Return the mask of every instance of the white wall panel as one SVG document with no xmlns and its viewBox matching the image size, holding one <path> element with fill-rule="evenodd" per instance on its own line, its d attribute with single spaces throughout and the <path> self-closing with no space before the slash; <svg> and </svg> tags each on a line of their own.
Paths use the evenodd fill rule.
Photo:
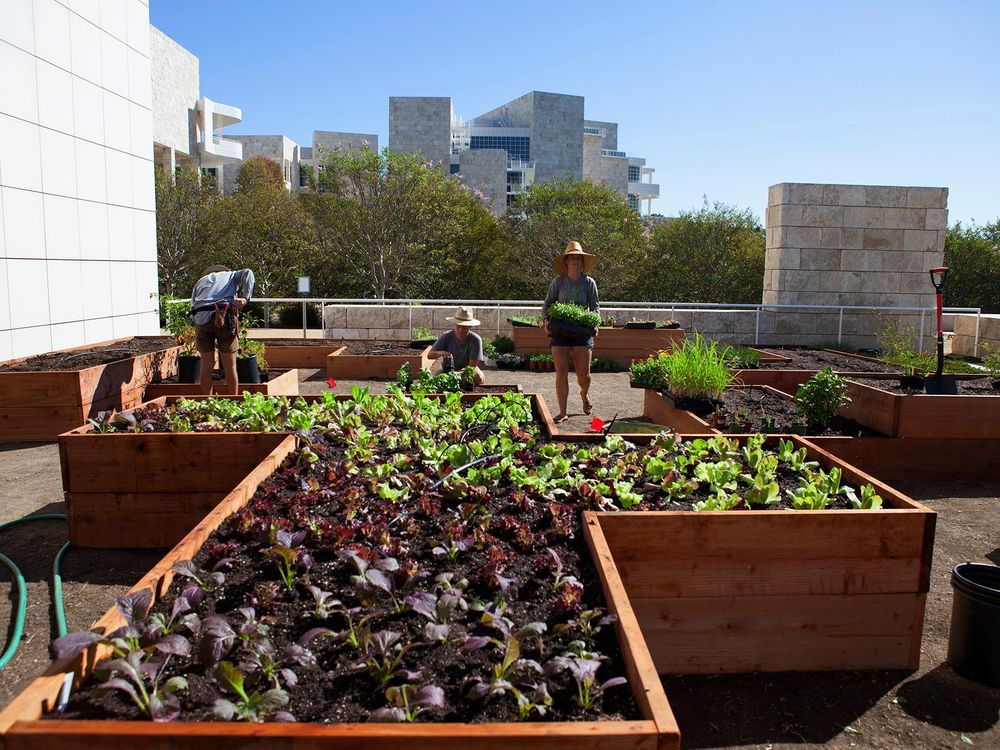
<svg viewBox="0 0 1000 750">
<path fill-rule="evenodd" d="M 16 46 L 30 53 L 34 53 L 34 36 L 33 5 L 32 0 L 3 0 L 3 23 L 0 23 L 0 39 Z"/>
<path fill-rule="evenodd" d="M 111 278 L 110 263 L 106 261 L 83 261 L 81 265 L 81 277 L 86 294 L 84 296 L 84 315 L 88 320 L 94 318 L 108 317 L 112 314 L 111 293 Z M 88 340 L 93 341 L 88 336 Z"/>
<path fill-rule="evenodd" d="M 135 260 L 133 213 L 135 209 L 113 205 L 109 205 L 108 212 L 109 256 L 111 260 Z"/>
<path fill-rule="evenodd" d="M 38 122 L 37 88 L 35 66 L 35 59 L 31 54 L 5 42 L 0 42 L 0 112 L 31 122 Z"/>
<path fill-rule="evenodd" d="M 43 192 L 70 197 L 76 197 L 77 193 L 75 137 L 61 132 L 44 128 L 39 129 Z"/>
<path fill-rule="evenodd" d="M 129 153 L 131 149 L 131 134 L 129 104 L 128 99 L 106 90 L 103 93 L 105 146 Z"/>
<path fill-rule="evenodd" d="M 151 160 L 153 139 L 152 120 L 149 110 L 137 104 L 129 102 L 129 117 L 131 141 L 130 149 L 131 155 Z"/>
<path fill-rule="evenodd" d="M 70 14 L 71 61 L 73 73 L 97 85 L 102 85 L 101 40 L 101 32 L 94 24 L 75 14 Z"/>
<path fill-rule="evenodd" d="M 78 202 L 78 209 L 80 232 L 80 257 L 85 260 L 107 260 L 109 256 L 108 210 L 106 204 L 93 202 L 82 201 Z"/>
<path fill-rule="evenodd" d="M 17 359 L 40 353 L 52 351 L 50 329 L 48 325 L 35 327 L 12 329 L 11 334 L 12 341 L 11 352 L 11 358 Z"/>
<path fill-rule="evenodd" d="M 73 108 L 75 133 L 77 137 L 102 145 L 105 141 L 103 105 L 103 93 L 100 87 L 75 75 L 72 80 L 73 86 Z"/>
<path fill-rule="evenodd" d="M 41 165 L 39 149 L 39 137 L 37 125 L 0 113 L 0 179 L 3 185 L 31 190 L 41 190 Z"/>
<path fill-rule="evenodd" d="M 80 228 L 78 202 L 71 198 L 49 195 L 43 195 L 45 234 L 45 254 L 48 259 L 80 259 Z"/>
<path fill-rule="evenodd" d="M 135 256 L 136 261 L 157 261 L 156 235 L 156 220 L 154 212 L 135 209 L 133 213 Z"/>
<path fill-rule="evenodd" d="M 107 199 L 105 148 L 87 141 L 76 139 L 77 193 L 79 198 L 104 203 Z"/>
<path fill-rule="evenodd" d="M 131 49 L 127 52 L 128 60 L 129 96 L 130 100 L 147 108 L 151 108 L 152 104 L 151 65 L 150 59 Z"/>
<path fill-rule="evenodd" d="M 89 344 L 106 341 L 114 338 L 114 330 L 112 320 L 110 317 L 86 320 L 84 324 L 85 330 L 85 343 Z"/>
<path fill-rule="evenodd" d="M 128 315 L 116 316 L 112 319 L 114 337 L 117 338 L 137 335 L 139 333 L 137 316 L 133 313 Z"/>
<path fill-rule="evenodd" d="M 100 4 L 99 0 L 66 0 L 66 4 L 71 11 L 86 19 L 96 27 L 100 25 Z"/>
<path fill-rule="evenodd" d="M 3 201 L 5 248 L 6 258 L 45 258 L 43 206 L 43 198 L 42 193 L 11 188 L 3 188 Z"/>
<path fill-rule="evenodd" d="M 137 0 L 125 0 L 126 9 L 127 42 L 130 47 L 140 53 L 148 59 L 150 52 L 150 26 L 148 18 L 148 7 Z"/>
<path fill-rule="evenodd" d="M 9 299 L 8 275 L 5 258 L 0 257 L 0 332 L 10 328 Z"/>
<path fill-rule="evenodd" d="M 128 59 L 125 44 L 109 34 L 101 32 L 101 41 L 102 83 L 103 88 L 127 98 L 129 94 L 128 89 Z"/>
<path fill-rule="evenodd" d="M 152 160 L 135 157 L 131 157 L 132 169 L 132 186 L 133 204 L 135 208 L 151 211 L 155 210 L 155 197 L 154 168 Z"/>
<path fill-rule="evenodd" d="M 47 264 L 48 284 L 51 291 L 49 298 L 49 306 L 50 322 L 54 324 L 75 321 L 82 321 L 84 314 L 83 299 L 85 291 L 81 283 L 81 261 L 56 261 L 50 260 Z"/>
<path fill-rule="evenodd" d="M 100 25 L 107 32 L 123 42 L 127 41 L 126 3 L 121 0 L 100 0 Z"/>
<path fill-rule="evenodd" d="M 12 343 L 12 336 L 10 330 L 0 330 L 0 361 L 8 360 L 13 358 Z"/>
<path fill-rule="evenodd" d="M 136 307 L 137 311 L 143 311 L 156 310 L 158 306 L 155 297 L 150 297 L 158 290 L 158 277 L 157 264 L 153 262 L 135 263 L 136 276 L 135 281 Z"/>
<path fill-rule="evenodd" d="M 76 322 L 51 325 L 51 338 L 52 336 L 51 349 L 54 351 L 80 346 L 85 342 L 85 324 L 81 321 Z"/>
<path fill-rule="evenodd" d="M 47 272 L 45 260 L 8 259 L 7 264 L 9 290 L 8 288 L 11 324 L 12 328 L 48 325 L 49 321 Z"/>
<path fill-rule="evenodd" d="M 69 71 L 72 65 L 70 27 L 70 12 L 64 5 L 54 0 L 34 0 L 35 56 Z"/>
<path fill-rule="evenodd" d="M 107 183 L 107 203 L 116 205 L 131 207 L 133 202 L 131 161 L 135 158 L 127 154 L 111 149 L 106 149 L 105 156 Z"/>
<path fill-rule="evenodd" d="M 113 315 L 134 315 L 137 311 L 135 295 L 136 270 L 134 263 L 118 262 L 110 262 L 110 268 L 112 311 Z"/>
<path fill-rule="evenodd" d="M 72 75 L 68 71 L 41 60 L 36 60 L 36 67 L 38 103 L 38 120 L 40 125 L 72 135 L 74 134 L 74 119 Z"/>
</svg>

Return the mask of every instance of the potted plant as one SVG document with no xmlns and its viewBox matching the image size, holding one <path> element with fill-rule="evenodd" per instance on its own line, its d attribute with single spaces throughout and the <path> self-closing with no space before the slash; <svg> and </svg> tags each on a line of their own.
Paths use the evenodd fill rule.
<svg viewBox="0 0 1000 750">
<path fill-rule="evenodd" d="M 265 346 L 262 341 L 250 338 L 247 332 L 261 322 L 252 315 L 242 315 L 238 338 L 239 350 L 236 363 L 238 381 L 248 383 L 262 383 L 262 372 L 265 378 L 268 368 L 264 355 Z"/>
<path fill-rule="evenodd" d="M 497 356 L 496 362 L 498 369 L 513 370 L 519 370 L 524 368 L 525 364 L 525 359 L 523 355 L 512 353 L 504 353 Z"/>
<path fill-rule="evenodd" d="M 548 310 L 549 326 L 549 332 L 559 335 L 577 339 L 586 339 L 595 336 L 598 328 L 601 324 L 600 314 L 588 310 L 580 305 L 569 303 L 557 303 L 551 305 Z"/>
<path fill-rule="evenodd" d="M 178 355 L 178 383 L 196 383 L 200 381 L 201 363 L 201 358 L 195 346 L 195 333 L 193 325 L 190 319 L 191 303 L 189 299 L 167 299 L 166 304 L 166 323 L 167 331 L 182 348 Z"/>
<path fill-rule="evenodd" d="M 665 397 L 672 401 L 676 408 L 687 410 L 699 415 L 711 414 L 721 402 L 722 393 L 736 378 L 726 361 L 725 349 L 720 349 L 715 341 L 709 341 L 698 334 L 692 339 L 687 339 L 666 356 L 666 377 L 667 385 L 663 392 Z"/>
</svg>

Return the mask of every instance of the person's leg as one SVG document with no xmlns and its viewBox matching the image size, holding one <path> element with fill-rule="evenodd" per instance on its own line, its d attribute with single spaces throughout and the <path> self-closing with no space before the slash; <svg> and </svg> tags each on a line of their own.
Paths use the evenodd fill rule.
<svg viewBox="0 0 1000 750">
<path fill-rule="evenodd" d="M 592 409 L 592 405 L 589 398 L 589 389 L 591 381 L 590 368 L 591 364 L 592 350 L 585 346 L 575 346 L 570 349 L 572 356 L 577 381 L 580 388 L 580 393 L 584 411 L 586 414 L 590 414 Z"/>
<path fill-rule="evenodd" d="M 554 361 L 556 381 L 556 392 L 559 411 L 555 418 L 555 422 L 565 422 L 568 418 L 567 411 L 568 389 L 568 377 L 570 353 L 570 347 L 564 346 L 552 346 L 551 349 Z"/>
<path fill-rule="evenodd" d="M 225 374 L 225 383 L 226 381 L 225 393 L 233 395 L 238 394 L 238 378 L 236 368 L 236 352 L 224 352 L 220 351 L 219 355 Z"/>
<path fill-rule="evenodd" d="M 195 325 L 195 344 L 201 358 L 201 369 L 199 381 L 199 390 L 204 395 L 209 395 L 212 389 L 213 373 L 215 365 L 215 337 L 201 325 Z"/>
</svg>

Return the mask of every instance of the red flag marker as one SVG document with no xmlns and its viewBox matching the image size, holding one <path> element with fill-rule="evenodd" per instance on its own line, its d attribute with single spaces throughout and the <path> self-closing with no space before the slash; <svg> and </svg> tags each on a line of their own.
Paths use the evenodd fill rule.
<svg viewBox="0 0 1000 750">
<path fill-rule="evenodd" d="M 593 431 L 598 432 L 602 430 L 604 426 L 604 422 L 600 418 L 594 417 L 591 422 L 590 426 Z"/>
<path fill-rule="evenodd" d="M 334 378 L 332 377 L 331 377 L 326 381 L 329 388 L 331 389 L 335 388 L 337 384 Z"/>
</svg>

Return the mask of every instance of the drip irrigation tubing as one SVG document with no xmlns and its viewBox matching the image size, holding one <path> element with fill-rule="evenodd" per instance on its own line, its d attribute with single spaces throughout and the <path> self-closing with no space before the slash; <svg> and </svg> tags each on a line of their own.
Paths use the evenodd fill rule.
<svg viewBox="0 0 1000 750">
<path fill-rule="evenodd" d="M 8 557 L 0 551 L 0 561 L 10 569 L 14 576 L 18 597 L 13 624 L 13 632 L 6 648 L 0 656 L 0 671 L 6 666 L 16 653 L 23 635 L 27 603 L 27 594 L 25 580 L 20 568 Z M 71 543 L 67 541 L 62 546 L 56 556 L 53 565 L 53 584 L 52 593 L 56 619 L 57 631 L 59 638 L 67 634 L 62 594 L 61 562 Z M 18 526 L 31 522 L 47 520 L 67 520 L 66 514 L 40 514 L 25 517 L 0 525 L 0 532 Z"/>
</svg>

